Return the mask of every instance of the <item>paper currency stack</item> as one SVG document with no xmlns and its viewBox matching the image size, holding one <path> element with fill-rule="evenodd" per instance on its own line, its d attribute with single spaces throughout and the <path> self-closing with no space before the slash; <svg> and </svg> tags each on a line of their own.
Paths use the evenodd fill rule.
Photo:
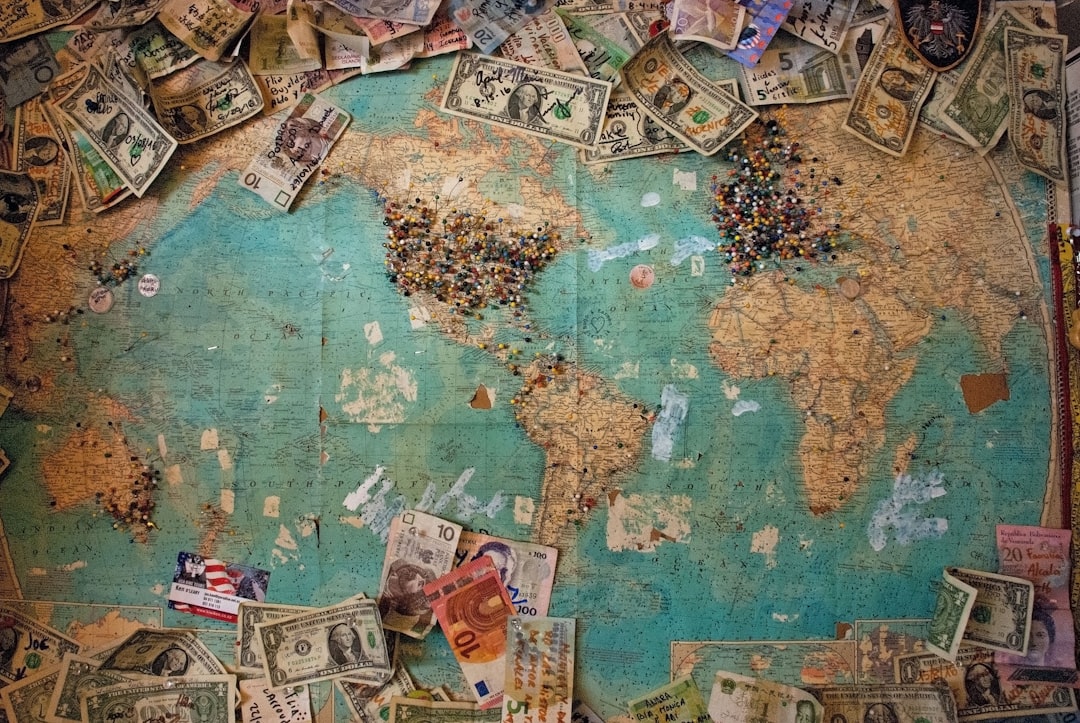
<svg viewBox="0 0 1080 723">
<path fill-rule="evenodd" d="M 544 723 L 548 721 L 604 722 L 574 691 L 577 620 L 548 616 L 558 557 L 557 548 L 464 531 L 460 525 L 418 510 L 406 510 L 393 519 L 377 598 L 360 593 L 328 607 L 316 608 L 273 602 L 241 602 L 236 619 L 235 660 L 220 661 L 193 630 L 138 628 L 123 640 L 92 650 L 9 605 L 0 605 L 0 719 L 10 723 L 98 723 L 311 721 L 314 717 L 312 686 L 331 686 L 359 723 Z M 1069 530 L 999 525 L 997 533 L 1002 572 L 946 569 L 937 608 L 924 639 L 891 660 L 894 679 L 859 685 L 827 685 L 815 672 L 803 687 L 771 679 L 767 668 L 752 676 L 724 670 L 707 670 L 705 695 L 698 675 L 672 674 L 672 681 L 622 704 L 632 720 L 691 723 L 812 723 L 860 720 L 864 723 L 945 723 L 1021 717 L 1042 723 L 1066 723 L 1077 709 L 1073 687 L 1080 687 L 1068 599 Z M 462 685 L 450 691 L 438 686 L 418 687 L 400 651 L 409 638 L 412 659 L 437 624 L 460 667 Z M 177 574 L 194 562 L 203 575 L 204 557 L 182 553 Z"/>
</svg>

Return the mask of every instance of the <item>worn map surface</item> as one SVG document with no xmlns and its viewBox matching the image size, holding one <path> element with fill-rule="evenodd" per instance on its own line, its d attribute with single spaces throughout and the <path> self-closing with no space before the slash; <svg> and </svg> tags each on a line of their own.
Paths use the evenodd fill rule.
<svg viewBox="0 0 1080 723">
<path fill-rule="evenodd" d="M 928 617 L 944 564 L 995 570 L 994 524 L 1034 524 L 1059 520 L 1058 415 L 1046 222 L 1055 219 L 1043 180 L 1021 171 L 1005 146 L 985 158 L 919 129 L 904 160 L 885 156 L 839 132 L 844 104 L 788 108 L 781 121 L 802 148 L 802 177 L 830 180 L 803 200 L 840 226 L 842 241 L 831 262 L 770 261 L 751 276 L 733 278 L 720 252 L 710 187 L 731 164 L 688 154 L 585 167 L 571 148 L 444 116 L 436 108 L 450 60 L 420 62 L 407 72 L 358 78 L 325 93 L 355 119 L 288 215 L 275 212 L 236 180 L 273 128 L 274 118 L 252 123 L 181 149 L 148 194 L 95 217 L 74 211 L 67 226 L 37 229 L 10 292 L 3 332 L 3 382 L 16 396 L 0 421 L 0 444 L 13 464 L 0 481 L 0 597 L 101 605 L 35 604 L 41 617 L 65 629 L 104 627 L 115 634 L 140 622 L 221 629 L 223 656 L 231 645 L 225 626 L 163 608 L 179 550 L 271 570 L 267 600 L 324 605 L 359 592 L 376 594 L 390 517 L 405 507 L 423 508 L 472 528 L 560 547 L 551 614 L 578 618 L 578 694 L 604 716 L 677 672 L 695 671 L 704 686 L 721 662 L 743 665 L 721 647 L 673 647 L 672 641 L 833 639 L 838 620 Z M 541 229 L 550 234 L 553 258 L 516 304 L 465 316 L 432 296 L 399 294 L 385 272 L 384 204 L 415 202 L 486 215 L 499 234 Z M 857 677 L 866 648 L 814 643 L 805 658 L 762 652 L 790 677 L 807 665 L 841 683 Z M 418 680 L 464 688 L 440 633 L 402 647 Z M 136 258 L 140 274 L 115 288 L 115 305 L 104 315 L 88 310 L 92 258 L 109 264 Z M 142 296 L 135 283 L 144 272 L 161 279 L 157 295 Z M 145 465 L 161 475 L 156 488 L 132 486 Z"/>
</svg>

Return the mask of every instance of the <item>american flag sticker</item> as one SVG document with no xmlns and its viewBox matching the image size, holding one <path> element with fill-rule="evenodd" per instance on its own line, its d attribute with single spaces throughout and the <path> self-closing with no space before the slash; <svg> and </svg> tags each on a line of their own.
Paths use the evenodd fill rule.
<svg viewBox="0 0 1080 723">
<path fill-rule="evenodd" d="M 264 601 L 270 575 L 268 571 L 244 565 L 224 562 L 194 553 L 179 552 L 169 597 L 169 608 L 228 622 L 236 623 L 239 604 L 245 601 Z"/>
</svg>

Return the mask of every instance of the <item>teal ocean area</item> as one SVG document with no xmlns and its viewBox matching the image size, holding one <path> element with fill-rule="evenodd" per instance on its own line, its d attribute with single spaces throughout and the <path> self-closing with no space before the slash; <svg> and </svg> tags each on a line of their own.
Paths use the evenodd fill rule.
<svg viewBox="0 0 1080 723">
<path fill-rule="evenodd" d="M 3 481 L 2 519 L 19 569 L 47 571 L 24 581 L 27 596 L 131 605 L 164 605 L 177 552 L 211 544 L 216 557 L 272 570 L 268 600 L 319 605 L 378 590 L 387 520 L 400 509 L 443 501 L 443 517 L 508 538 L 526 539 L 532 527 L 515 512 L 520 498 L 539 500 L 548 457 L 517 422 L 510 402 L 522 381 L 489 353 L 456 343 L 431 324 L 413 324 L 413 300 L 399 294 L 385 276 L 382 190 L 335 178 L 313 181 L 290 214 L 275 213 L 227 172 L 206 199 L 190 207 L 194 186 L 217 169 L 208 167 L 162 179 L 156 217 L 115 246 L 148 245 L 144 269 L 162 278 L 158 296 L 143 299 L 132 284 L 121 286 L 110 314 L 85 316 L 71 334 L 81 382 L 93 395 L 71 393 L 63 408 L 47 411 L 48 433 L 35 428 L 42 420 L 5 415 L 5 448 L 18 462 Z M 524 355 L 559 354 L 656 414 L 666 387 L 687 397 L 687 415 L 673 428 L 671 460 L 653 458 L 650 424 L 640 460 L 607 487 L 656 501 L 685 497 L 688 534 L 641 549 L 612 549 L 607 499 L 564 534 L 550 615 L 578 618 L 577 693 L 604 716 L 624 711 L 626 701 L 668 680 L 672 640 L 827 640 L 842 620 L 927 617 L 933 608 L 934 584 L 947 564 L 995 570 L 994 524 L 1038 524 L 1049 461 L 1051 377 L 1046 334 L 1035 308 L 1001 340 L 1011 396 L 975 415 L 968 412 L 957 380 L 993 364 L 966 320 L 949 308 L 933 309 L 929 333 L 903 356 L 916 359 L 913 375 L 887 403 L 885 440 L 870 457 L 868 481 L 834 512 L 811 513 L 798 449 L 805 425 L 786 378 L 743 379 L 726 375 L 715 362 L 709 314 L 732 286 L 720 253 L 701 250 L 673 265 L 677 242 L 693 237 L 720 240 L 710 217 L 710 178 L 727 170 L 725 161 L 689 154 L 585 168 L 570 147 L 552 145 L 548 175 L 516 146 L 505 159 L 511 170 L 485 178 L 483 186 L 497 203 L 515 172 L 534 174 L 578 209 L 589 239 L 566 238 L 565 249 L 538 278 L 528 297 L 527 320 L 513 325 L 507 312 L 490 313 L 497 339 L 522 345 Z M 106 397 L 128 409 L 123 435 L 165 471 L 149 544 L 135 543 L 88 503 L 47 517 L 85 546 L 60 554 L 28 523 L 50 505 L 36 470 L 62 446 L 70 425 Z M 426 103 L 421 96 L 449 73 L 448 59 L 406 72 L 360 78 L 325 94 L 354 115 L 350 133 L 427 135 L 412 120 Z M 459 673 L 438 630 L 423 643 L 406 643 L 402 654 L 418 682 L 459 687 Z M 792 276 L 801 289 L 833 284 L 844 259 L 835 266 L 810 264 Z M 652 236 L 658 243 L 590 269 L 589 253 Z M 1033 234 L 1045 214 L 1037 186 L 1017 194 Z M 374 476 L 373 499 L 354 510 L 344 498 Z M 627 283 L 639 263 L 652 267 L 656 280 L 645 290 Z M 223 628 L 167 609 L 165 625 Z M 490 411 L 468 406 L 479 384 L 495 393 Z M 935 491 L 922 503 L 890 502 L 897 490 Z M 895 471 L 897 450 L 908 445 L 902 476 Z M 85 559 L 56 583 L 56 567 Z M 465 475 L 464 494 L 443 499 Z M 672 181 L 691 172 L 696 190 Z M 658 205 L 641 205 L 648 193 L 660 194 Z M 1045 277 L 1045 248 L 1035 254 Z"/>
</svg>

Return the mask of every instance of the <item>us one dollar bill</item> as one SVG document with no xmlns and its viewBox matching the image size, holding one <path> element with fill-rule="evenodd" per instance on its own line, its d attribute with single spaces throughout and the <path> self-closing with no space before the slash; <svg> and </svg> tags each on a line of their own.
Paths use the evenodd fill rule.
<svg viewBox="0 0 1080 723">
<path fill-rule="evenodd" d="M 525 64 L 581 75 L 588 75 L 588 71 L 560 16 L 552 10 L 548 10 L 536 16 L 522 28 L 511 36 L 499 47 L 497 52 L 506 59 Z"/>
<path fill-rule="evenodd" d="M 16 157 L 16 170 L 28 173 L 38 186 L 40 206 L 35 223 L 42 226 L 62 224 L 69 197 L 71 184 L 71 165 L 58 137 L 45 113 L 43 100 L 35 98 L 16 108 L 14 145 Z"/>
<path fill-rule="evenodd" d="M 946 661 L 935 653 L 919 653 L 897 656 L 894 660 L 896 680 L 902 684 L 946 684 L 957 707 L 957 715 L 960 721 L 973 721 L 1042 714 L 1062 713 L 1076 710 L 1076 702 L 1072 689 L 1048 684 L 1019 685 L 1003 680 L 994 661 L 994 653 L 987 649 L 965 645 L 958 650 L 955 662 Z"/>
<path fill-rule="evenodd" d="M 168 0 L 110 0 L 102 3 L 97 12 L 87 21 L 85 28 L 97 32 L 115 29 L 140 26 L 151 20 Z"/>
<path fill-rule="evenodd" d="M 491 558 L 511 599 L 515 614 L 526 617 L 545 617 L 548 611 L 558 556 L 557 548 L 526 542 L 516 541 L 468 531 L 462 531 L 455 557 L 457 566 L 485 555 Z"/>
<path fill-rule="evenodd" d="M 711 718 L 706 704 L 694 679 L 688 675 L 676 679 L 665 685 L 629 702 L 628 707 L 631 719 L 638 722 L 659 723 L 663 721 L 671 721 L 675 723 L 710 723 Z"/>
<path fill-rule="evenodd" d="M 81 647 L 78 643 L 60 632 L 6 605 L 0 605 L 0 685 L 5 685 L 46 670 L 58 664 L 66 653 L 78 653 Z M 32 222 L 37 203 L 35 185 L 27 175 L 0 171 L 0 196 L 6 199 L 7 209 L 0 217 L 0 278 L 8 278 L 17 267 L 25 237 L 19 237 L 19 242 L 9 245 L 7 226 L 21 227 L 21 216 L 28 216 L 27 229 Z"/>
<path fill-rule="evenodd" d="M 930 93 L 936 73 L 918 60 L 899 35 L 895 27 L 891 27 L 874 48 L 858 82 L 842 128 L 885 153 L 899 157 L 906 151 L 916 127 L 920 109 Z"/>
<path fill-rule="evenodd" d="M 190 143 L 214 134 L 259 114 L 264 106 L 264 99 L 253 77 L 242 60 L 235 60 L 227 65 L 203 61 L 187 70 L 176 73 L 151 87 L 151 96 L 156 114 L 166 131 L 180 144 Z"/>
<path fill-rule="evenodd" d="M 76 723 L 81 720 L 80 696 L 89 690 L 107 687 L 130 681 L 131 678 L 114 671 L 100 670 L 102 661 L 94 658 L 69 654 L 65 656 L 58 669 L 56 682 L 44 708 L 46 721 L 50 723 Z"/>
<path fill-rule="evenodd" d="M 8 2 L 0 3 L 0 43 L 5 43 L 69 23 L 95 5 L 100 0 L 75 0 L 55 1 L 30 0 L 23 2 Z"/>
<path fill-rule="evenodd" d="M 160 9 L 157 17 L 163 25 L 181 41 L 207 60 L 216 61 L 228 52 L 232 42 L 245 28 L 254 15 L 238 8 L 227 0 L 168 0 Z"/>
<path fill-rule="evenodd" d="M 707 710 L 714 721 L 752 721 L 763 711 L 769 711 L 769 723 L 815 723 L 823 720 L 823 708 L 813 695 L 793 686 L 724 671 L 716 671 Z"/>
<path fill-rule="evenodd" d="M 978 593 L 975 588 L 950 574 L 946 569 L 938 592 L 934 614 L 930 622 L 926 642 L 927 648 L 949 661 L 955 661 L 968 621 Z"/>
<path fill-rule="evenodd" d="M 127 674 L 137 674 L 164 677 L 224 675 L 226 670 L 209 649 L 190 631 L 140 628 L 127 637 L 108 658 L 103 661 L 99 669 Z"/>
<path fill-rule="evenodd" d="M 0 710 L 4 710 L 9 720 L 16 722 L 40 720 L 42 714 L 46 712 L 50 694 L 55 686 L 58 676 L 57 670 L 53 667 L 17 681 L 0 689 Z"/>
<path fill-rule="evenodd" d="M 974 588 L 978 592 L 962 638 L 966 641 L 984 647 L 1010 653 L 1026 654 L 1028 645 L 1034 599 L 1034 589 L 1031 581 L 993 573 L 956 568 L 949 568 L 950 575 Z"/>
<path fill-rule="evenodd" d="M 440 106 L 445 112 L 486 123 L 515 129 L 528 134 L 584 148 L 595 147 L 612 85 L 607 82 L 532 66 L 470 52 L 462 52 L 457 57 Z"/>
<path fill-rule="evenodd" d="M 507 621 L 507 639 L 508 643 L 501 720 L 505 723 L 542 723 L 546 721 L 571 721 L 573 709 L 575 645 L 576 620 L 569 618 L 511 616 Z"/>
<path fill-rule="evenodd" d="M 677 40 L 697 41 L 706 43 L 722 50 L 733 49 L 736 45 L 746 12 L 745 7 L 732 0 L 673 0 L 670 30 Z"/>
<path fill-rule="evenodd" d="M 691 148 L 670 133 L 639 106 L 634 97 L 624 86 L 619 86 L 612 91 L 605 113 L 605 119 L 596 148 L 580 151 L 584 164 L 598 164 L 618 160 L 667 153 L 689 152 Z M 733 81 L 728 92 L 735 94 Z"/>
<path fill-rule="evenodd" d="M 385 680 L 393 673 L 377 607 L 374 601 L 351 599 L 340 604 L 274 621 L 258 623 L 254 626 L 264 651 L 264 672 L 271 685 L 276 688 L 363 673 Z"/>
<path fill-rule="evenodd" d="M 414 698 L 395 697 L 391 699 L 390 708 L 389 723 L 500 723 L 501 709 L 497 707 L 482 710 L 475 704 L 463 702 L 432 701 Z"/>
<path fill-rule="evenodd" d="M 1009 138 L 1020 162 L 1027 168 L 1052 180 L 1063 181 L 1067 180 L 1064 67 L 1067 39 L 1064 35 L 1043 34 L 1022 28 L 1010 27 L 1005 30 L 1006 79 L 1009 91 Z"/>
<path fill-rule="evenodd" d="M 674 46 L 667 33 L 659 33 L 624 65 L 621 77 L 639 106 L 670 133 L 703 155 L 713 155 L 745 129 L 759 115 L 735 97 L 701 75 Z"/>
<path fill-rule="evenodd" d="M 315 608 L 303 606 L 282 605 L 273 603 L 243 602 L 238 609 L 237 634 L 237 663 L 241 670 L 253 673 L 262 673 L 264 669 L 264 658 L 261 641 L 256 632 L 256 624 L 281 620 L 307 612 L 313 612 Z"/>
<path fill-rule="evenodd" d="M 408 673 L 403 667 L 398 666 L 391 677 L 381 686 L 374 686 L 343 680 L 336 680 L 335 684 L 345 699 L 355 719 L 365 723 L 378 723 L 389 720 L 389 715 L 391 700 L 395 697 L 407 697 L 417 689 Z"/>
<path fill-rule="evenodd" d="M 841 686 L 822 688 L 813 691 L 825 710 L 823 719 L 832 723 L 897 723 L 901 721 L 924 721 L 928 723 L 955 723 L 957 710 L 953 696 L 948 686 L 941 684 L 913 685 L 883 684 L 870 686 Z"/>
<path fill-rule="evenodd" d="M 133 101 L 109 83 L 96 65 L 90 65 L 82 82 L 60 100 L 57 107 L 80 128 L 104 160 L 136 195 L 141 197 L 163 168 L 177 147 L 177 143 L 143 107 Z"/>
<path fill-rule="evenodd" d="M 201 723 L 233 723 L 236 704 L 236 692 L 235 677 L 230 675 L 213 675 L 182 678 L 166 682 L 140 683 L 124 683 L 90 691 L 81 697 L 81 719 L 87 723 L 141 723 L 153 721 L 197 721 Z"/>
<path fill-rule="evenodd" d="M 424 591 L 477 702 L 484 709 L 497 706 L 502 702 L 507 643 L 506 621 L 513 613 L 513 607 L 492 558 L 482 554 L 476 559 L 461 566 L 424 586 Z"/>
<path fill-rule="evenodd" d="M 292 110 L 287 118 L 278 125 L 269 144 L 255 156 L 240 176 L 241 185 L 256 193 L 273 206 L 287 211 L 303 186 L 323 161 L 352 118 L 347 112 L 314 95 L 306 94 Z"/>
<path fill-rule="evenodd" d="M 1009 115 L 1009 97 L 1006 85 L 1000 81 L 1006 76 L 1005 67 L 1004 34 L 1007 27 L 1031 27 L 1011 9 L 1001 8 L 979 36 L 977 45 L 964 65 L 952 91 L 942 102 L 941 120 L 951 129 L 981 154 L 985 154 L 996 145 L 1007 126 Z"/>
<path fill-rule="evenodd" d="M 747 91 L 747 103 L 752 106 L 792 103 L 814 103 L 850 97 L 858 81 L 859 73 L 858 60 L 851 45 L 846 43 L 836 54 L 822 52 L 820 48 L 801 41 L 787 33 L 779 33 L 763 54 L 755 67 L 740 66 L 744 86 Z"/>
</svg>

